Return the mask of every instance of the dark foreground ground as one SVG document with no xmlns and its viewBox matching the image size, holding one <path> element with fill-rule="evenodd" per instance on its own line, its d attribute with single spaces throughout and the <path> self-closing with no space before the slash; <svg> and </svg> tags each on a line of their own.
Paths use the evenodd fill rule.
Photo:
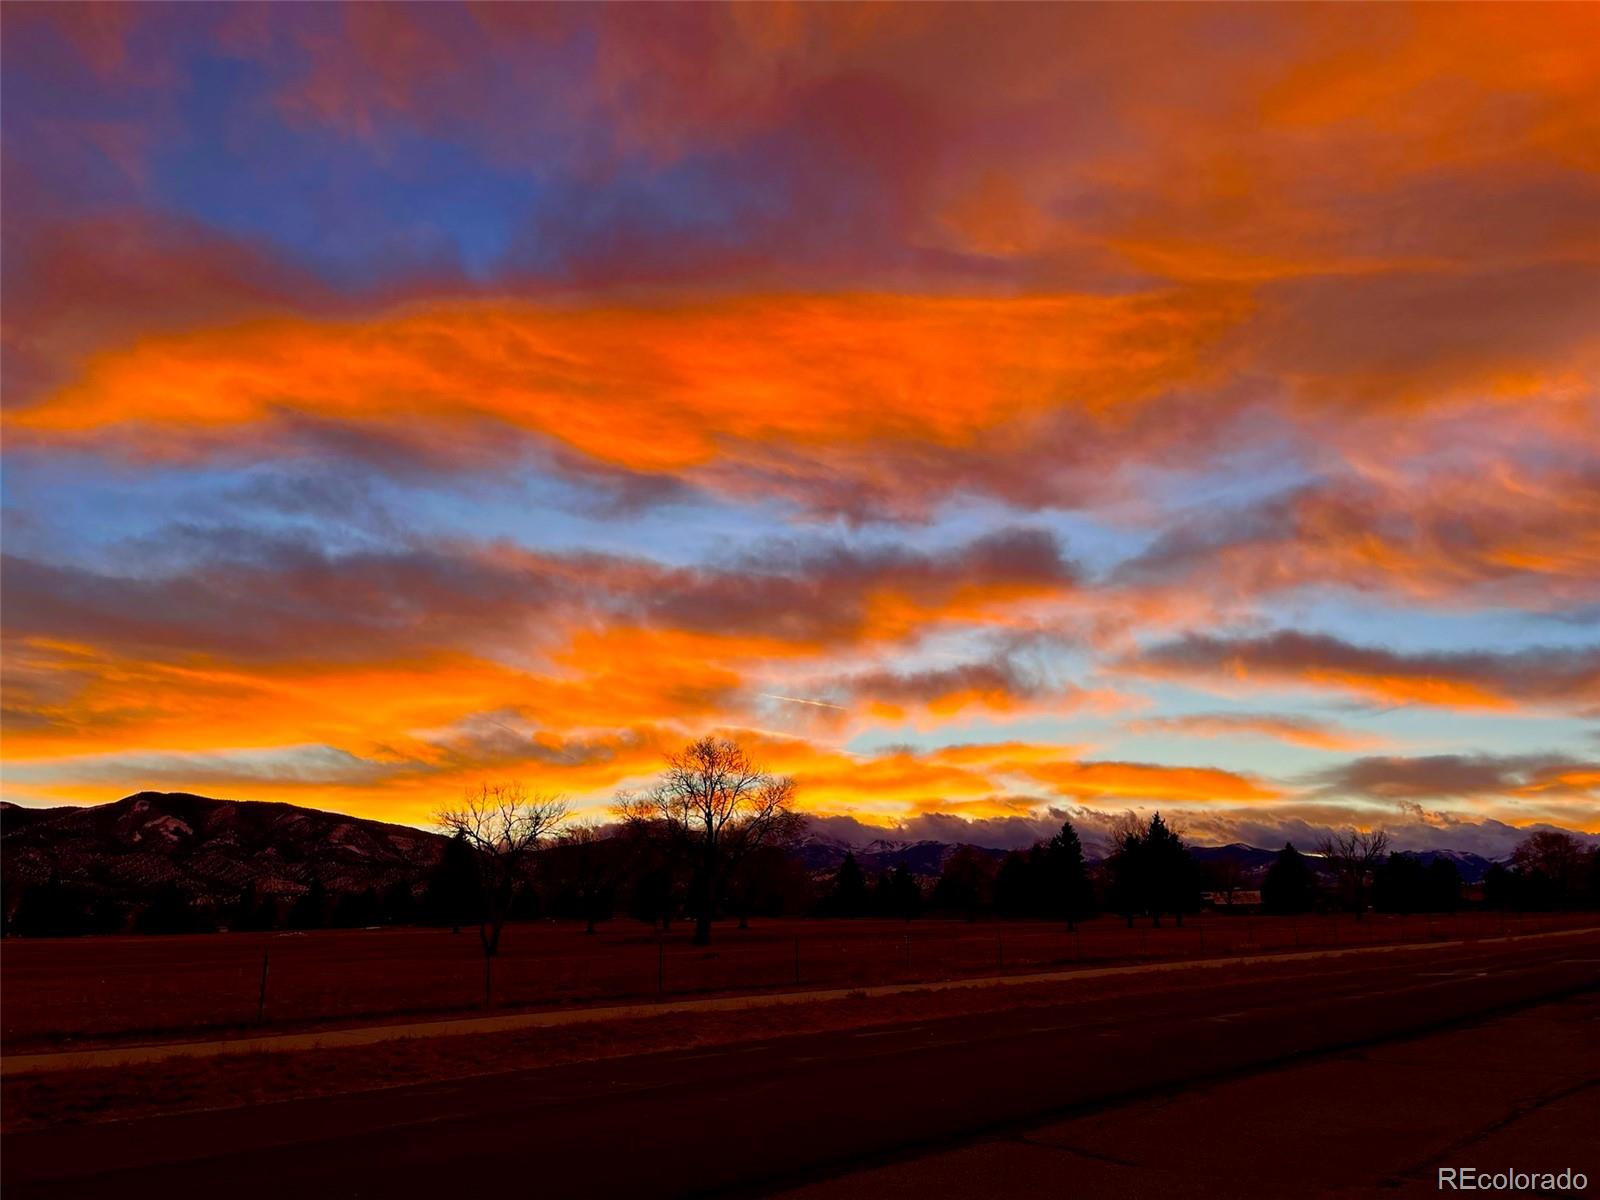
<svg viewBox="0 0 1600 1200">
<path fill-rule="evenodd" d="M 1591 925 L 1593 914 L 1458 913 L 1430 915 L 1369 914 L 1360 922 L 1343 913 L 1288 917 L 1206 914 L 1153 929 L 1146 920 L 1131 929 L 1110 915 L 1079 923 L 1077 932 L 1039 921 L 758 920 L 746 931 L 720 924 L 710 947 L 692 946 L 689 927 L 679 922 L 666 937 L 631 919 L 604 923 L 592 937 L 575 923 L 525 922 L 508 925 L 490 983 L 495 1009 L 628 1001 L 731 992 L 883 984 L 1074 967 L 1385 944 L 1471 939 Z M 237 1035 L 241 1030 L 309 1028 L 328 1023 L 439 1016 L 478 1011 L 484 1000 L 483 961 L 474 929 L 392 928 L 150 937 L 122 936 L 7 940 L 0 986 L 0 1031 L 8 1052 L 152 1037 Z"/>
<path fill-rule="evenodd" d="M 720 1190 L 742 1195 L 805 1187 L 810 1195 L 998 1195 L 1050 1190 L 1075 1195 L 1149 1195 L 1152 1171 L 1178 1195 L 1314 1194 L 1425 1167 L 1431 1156 L 1481 1144 L 1486 1121 L 1509 1131 L 1528 1104 L 1546 1114 L 1538 1153 L 1515 1167 L 1585 1166 L 1598 1067 L 1591 991 L 1600 985 L 1600 937 L 1592 935 L 1327 961 L 1326 969 L 1267 985 L 1224 983 L 1030 1009 L 1011 1018 L 984 1015 L 572 1065 L 276 1104 L 17 1133 L 5 1138 L 3 1166 L 6 1196 L 427 1196 L 486 1191 L 547 1196 L 678 1195 Z M 1502 1023 L 1449 1029 L 1451 1051 L 1408 1073 L 1387 1050 L 1286 1068 L 1296 1057 L 1372 1045 L 1575 995 L 1586 998 L 1512 1043 Z M 1031 1146 L 1027 1131 L 1063 1120 L 1069 1146 L 1080 1134 L 1072 1119 L 1098 1121 L 1106 1151 L 1091 1140 L 1081 1154 Z M 1413 1120 L 1409 1132 L 1391 1127 L 1382 1163 L 1370 1158 L 1371 1128 L 1382 1113 Z M 1378 1175 L 1285 1175 L 1318 1162 L 1361 1165 Z M 1243 1100 L 1196 1100 L 1217 1087 L 1244 1087 Z M 1329 1071 L 1297 1082 L 1290 1071 Z M 1575 1161 L 1546 1163 L 1558 1150 Z"/>
<path fill-rule="evenodd" d="M 1593 991 L 1417 1037 L 1396 1039 L 966 1141 L 959 1146 L 839 1173 L 782 1193 L 784 1200 L 941 1200 L 946 1197 L 1027 1196 L 1212 1198 L 1338 1195 L 1346 1200 L 1440 1196 L 1439 1167 L 1584 1173 L 1589 1186 L 1578 1194 L 1600 1195 L 1600 992 Z"/>
</svg>

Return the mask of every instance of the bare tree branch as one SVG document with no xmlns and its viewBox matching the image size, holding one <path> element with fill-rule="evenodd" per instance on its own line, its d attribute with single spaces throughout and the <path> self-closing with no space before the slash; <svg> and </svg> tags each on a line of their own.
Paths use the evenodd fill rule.
<svg viewBox="0 0 1600 1200">
<path fill-rule="evenodd" d="M 619 796 L 614 811 L 632 830 L 653 833 L 672 849 L 683 848 L 692 855 L 694 870 L 692 903 L 696 920 L 696 942 L 709 941 L 710 924 L 726 873 L 745 856 L 760 848 L 795 840 L 804 822 L 793 810 L 795 781 L 767 773 L 737 742 L 706 736 L 668 757 L 664 775 L 647 794 Z"/>
<path fill-rule="evenodd" d="M 460 806 L 438 812 L 436 819 L 441 829 L 462 836 L 473 850 L 480 877 L 480 939 L 486 956 L 495 956 L 517 884 L 541 843 L 560 829 L 567 817 L 567 805 L 560 796 L 527 792 L 522 783 L 483 783 L 466 791 Z"/>
<path fill-rule="evenodd" d="M 1333 871 L 1343 893 L 1359 919 L 1365 911 L 1367 891 L 1380 859 L 1387 853 L 1390 842 L 1389 835 L 1381 829 L 1369 831 L 1352 829 L 1339 833 L 1333 833 L 1324 837 L 1319 845 L 1320 854 Z"/>
</svg>

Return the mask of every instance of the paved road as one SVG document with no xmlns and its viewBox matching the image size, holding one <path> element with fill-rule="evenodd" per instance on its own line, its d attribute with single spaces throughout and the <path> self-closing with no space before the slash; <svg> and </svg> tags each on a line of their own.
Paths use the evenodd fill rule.
<svg viewBox="0 0 1600 1200">
<path fill-rule="evenodd" d="M 1305 1200 L 1441 1200 L 1440 1169 L 1582 1174 L 1589 1186 L 1569 1190 L 1593 1196 L 1600 1182 L 1600 989 L 1420 1035 L 1298 1060 L 1281 1066 L 966 1140 L 955 1146 L 835 1173 L 782 1194 L 782 1200 L 966 1200 L 970 1197 L 1070 1197 L 1074 1200 L 1279 1200 L 1286 1195 Z"/>
<path fill-rule="evenodd" d="M 797 1182 L 877 1155 L 903 1153 L 983 1131 L 1329 1048 L 1392 1036 L 1600 985 L 1600 936 L 1468 948 L 1397 958 L 1332 960 L 1270 985 L 1190 982 L 1167 993 L 1020 1010 L 1010 1019 L 988 1015 L 533 1070 L 443 1084 L 20 1134 L 5 1139 L 3 1172 L 6 1196 L 305 1196 L 394 1197 L 489 1189 L 550 1196 L 679 1195 L 718 1189 L 750 1193 Z"/>
</svg>

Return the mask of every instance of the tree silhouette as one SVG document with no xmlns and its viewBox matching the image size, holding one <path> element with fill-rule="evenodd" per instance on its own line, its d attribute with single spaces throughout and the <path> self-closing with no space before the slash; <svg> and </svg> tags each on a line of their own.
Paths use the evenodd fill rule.
<svg viewBox="0 0 1600 1200">
<path fill-rule="evenodd" d="M 921 889 L 905 863 L 901 862 L 890 871 L 883 874 L 878 881 L 875 906 L 880 915 L 908 920 L 917 915 L 922 903 Z"/>
<path fill-rule="evenodd" d="M 1377 866 L 1387 851 L 1390 839 L 1383 830 L 1364 831 L 1351 829 L 1341 833 L 1333 833 L 1323 838 L 1319 848 L 1324 860 L 1333 871 L 1346 904 L 1353 909 L 1358 920 L 1362 918 L 1366 907 L 1368 890 Z"/>
<path fill-rule="evenodd" d="M 594 934 L 597 922 L 611 917 L 621 865 L 619 849 L 594 825 L 585 823 L 573 825 L 561 833 L 551 854 L 556 877 L 555 886 L 564 904 L 570 905 L 585 922 L 587 934 Z"/>
<path fill-rule="evenodd" d="M 1034 909 L 1034 894 L 1033 881 L 1028 859 L 1019 852 L 1013 851 L 1005 856 L 996 875 L 994 886 L 994 903 L 996 914 L 1002 917 L 1014 918 L 1033 914 Z"/>
<path fill-rule="evenodd" d="M 56 937 L 77 936 L 90 931 L 89 896 L 79 887 L 64 883 L 53 869 L 46 882 L 29 885 L 23 890 L 11 923 L 12 933 L 30 937 Z"/>
<path fill-rule="evenodd" d="M 294 902 L 290 910 L 287 923 L 291 929 L 304 930 L 322 928 L 326 922 L 328 903 L 326 891 L 320 879 L 313 879 L 312 883 Z"/>
<path fill-rule="evenodd" d="M 473 854 L 477 871 L 480 943 L 487 959 L 496 956 L 501 935 L 526 869 L 543 841 L 558 831 L 566 816 L 566 805 L 558 796 L 529 795 L 520 783 L 484 784 L 467 791 L 460 807 L 440 812 L 438 824 L 466 842 Z"/>
<path fill-rule="evenodd" d="M 463 831 L 456 830 L 446 842 L 440 860 L 429 877 L 424 898 L 424 906 L 430 920 L 451 926 L 453 933 L 459 934 L 462 924 L 474 918 L 479 906 L 479 875 L 476 853 Z"/>
<path fill-rule="evenodd" d="M 617 810 L 622 819 L 642 836 L 654 835 L 669 848 L 684 847 L 691 866 L 690 906 L 695 916 L 695 944 L 707 944 L 728 874 L 745 858 L 765 846 L 792 843 L 805 824 L 793 810 L 794 780 L 773 775 L 758 766 L 737 742 L 705 736 L 667 758 L 667 769 L 655 787 L 643 797 L 619 797 Z"/>
<path fill-rule="evenodd" d="M 1428 865 L 1427 894 L 1430 908 L 1435 911 L 1454 912 L 1460 905 L 1462 886 L 1460 874 L 1456 864 L 1448 858 L 1439 855 Z"/>
<path fill-rule="evenodd" d="M 987 908 L 991 900 L 992 873 L 989 859 L 970 846 L 960 846 L 949 857 L 933 890 L 932 903 L 936 909 L 956 914 L 971 920 Z"/>
<path fill-rule="evenodd" d="M 1184 913 L 1196 907 L 1196 873 L 1192 857 L 1181 838 L 1164 820 L 1158 812 L 1153 815 L 1144 835 L 1144 867 L 1148 880 L 1148 897 L 1155 925 L 1159 926 L 1162 912 L 1170 912 L 1181 927 Z"/>
<path fill-rule="evenodd" d="M 1519 843 L 1511 855 L 1511 867 L 1518 874 L 1523 905 L 1540 908 L 1564 907 L 1576 903 L 1589 882 L 1589 864 L 1582 844 L 1570 834 L 1546 830 L 1534 833 Z"/>
<path fill-rule="evenodd" d="M 1090 915 L 1093 910 L 1093 894 L 1081 841 L 1071 822 L 1064 822 L 1060 829 L 1045 846 L 1046 887 L 1048 915 L 1066 918 L 1069 930 L 1075 928 L 1076 921 Z"/>
<path fill-rule="evenodd" d="M 1111 906 L 1124 917 L 1127 927 L 1132 927 L 1135 916 L 1147 910 L 1149 903 L 1150 882 L 1145 839 L 1145 828 L 1134 812 L 1128 811 L 1114 821 L 1111 828 L 1112 850 L 1106 863 L 1111 877 L 1110 890 Z"/>
<path fill-rule="evenodd" d="M 1286 843 L 1267 872 L 1262 885 L 1262 906 L 1265 912 L 1277 915 L 1292 915 L 1310 911 L 1315 905 L 1316 885 L 1312 870 L 1306 860 L 1291 843 Z"/>
<path fill-rule="evenodd" d="M 826 901 L 826 909 L 834 915 L 848 917 L 861 916 L 866 911 L 867 893 L 865 878 L 853 853 L 847 851 L 836 874 L 834 882 Z"/>
<path fill-rule="evenodd" d="M 1376 909 L 1384 912 L 1405 914 L 1430 909 L 1427 870 L 1415 855 L 1397 852 L 1391 854 L 1374 870 L 1373 887 L 1373 902 Z"/>
<path fill-rule="evenodd" d="M 1516 909 L 1522 907 L 1519 874 L 1496 862 L 1487 871 L 1484 878 L 1484 902 L 1486 907 L 1497 910 Z"/>
</svg>

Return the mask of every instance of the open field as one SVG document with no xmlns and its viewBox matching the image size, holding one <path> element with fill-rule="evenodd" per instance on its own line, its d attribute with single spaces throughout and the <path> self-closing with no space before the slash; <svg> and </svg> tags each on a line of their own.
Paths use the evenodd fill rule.
<svg viewBox="0 0 1600 1200">
<path fill-rule="evenodd" d="M 710 947 L 693 947 L 686 927 L 665 936 L 631 921 L 612 922 L 590 937 L 579 926 L 541 922 L 509 926 L 490 983 L 494 1007 L 531 1006 L 782 988 L 885 983 L 1031 970 L 1068 964 L 1192 958 L 1323 947 L 1462 939 L 1574 927 L 1592 923 L 1592 915 L 1468 915 L 1275 918 L 1207 915 L 1157 929 L 1106 917 L 1080 924 L 1078 932 L 1036 922 L 761 921 L 747 931 L 720 925 Z M 484 966 L 474 930 L 387 929 L 301 933 L 7 941 L 0 1026 L 8 1052 L 81 1040 L 228 1031 L 256 1026 L 264 956 L 268 976 L 262 1023 L 278 1027 L 470 1010 L 484 1005 Z"/>
<path fill-rule="evenodd" d="M 287 1044 L 339 1035 L 328 1031 L 275 1035 L 272 1049 L 260 1041 L 161 1042 L 128 1049 L 153 1052 L 167 1047 L 218 1047 L 219 1054 L 156 1058 L 92 1066 L 65 1064 L 80 1054 L 118 1054 L 119 1048 L 7 1057 L 0 1127 L 6 1131 L 350 1093 L 404 1083 L 472 1078 L 488 1074 L 644 1053 L 732 1045 L 783 1036 L 885 1027 L 916 1021 L 999 1012 L 1015 1016 L 1037 1007 L 1092 1004 L 1112 998 L 1180 990 L 1197 998 L 1213 988 L 1237 988 L 1241 983 L 1263 989 L 1314 976 L 1330 980 L 1371 965 L 1363 961 L 1323 957 L 1352 951 L 1308 951 L 1245 962 L 1236 959 L 1173 961 L 1073 971 L 1070 979 L 1047 976 L 1009 977 L 1030 980 L 997 987 L 994 978 L 889 986 L 940 989 L 882 994 L 876 988 L 827 993 L 786 993 L 797 998 L 781 1005 L 747 1007 L 732 1011 L 696 1008 L 689 1011 L 647 1004 L 625 1010 L 630 1015 L 611 1015 L 592 1022 L 512 1027 L 491 1032 L 458 1032 L 458 1021 L 393 1024 L 363 1030 L 430 1031 L 354 1046 L 319 1042 L 290 1049 Z M 728 1003 L 718 997 L 671 1002 L 697 1006 Z M 1436 951 L 1446 964 L 1461 951 L 1441 944 Z M 599 1014 L 618 1014 L 618 1008 L 571 1009 Z M 735 998 L 754 1004 L 771 995 L 747 995 Z M 1356 955 L 1391 951 L 1356 949 Z"/>
<path fill-rule="evenodd" d="M 541 1195 L 759 1193 L 820 1179 L 848 1179 L 863 1168 L 978 1136 L 1271 1069 L 1300 1056 L 1358 1048 L 1595 989 L 1600 933 L 1485 942 L 1336 957 L 1320 964 L 1258 963 L 1243 971 L 1178 970 L 1087 988 L 1064 985 L 1015 1005 L 1011 988 L 971 988 L 877 1005 L 852 1001 L 757 1016 L 750 1028 L 712 1013 L 697 1021 L 635 1022 L 614 1046 L 591 1031 L 478 1041 L 445 1039 L 372 1048 L 26 1078 L 6 1136 L 5 1187 L 11 1196 L 282 1195 L 287 1191 L 371 1197 L 536 1186 Z M 1373 1114 L 1416 1126 L 1386 1143 L 1402 1152 L 1379 1173 L 1408 1169 L 1536 1104 L 1559 1104 L 1592 1077 L 1592 1027 L 1580 1019 L 1535 1027 L 1531 1041 L 1501 1047 L 1492 1035 L 1466 1033 L 1418 1081 L 1401 1053 L 1386 1074 L 1343 1073 L 1304 1115 L 1294 1087 L 1261 1093 L 1287 1147 L 1320 1131 L 1329 1144 Z M 1179 1143 L 1112 1126 L 1138 1143 L 1138 1162 L 1159 1173 L 1187 1170 L 1208 1127 L 1248 1142 L 1230 1105 L 1199 1106 L 1205 1120 Z M 1234 1177 L 1191 1192 L 1198 1195 L 1284 1194 L 1284 1179 L 1241 1154 Z M 715 1139 L 684 1137 L 679 1116 L 696 1110 L 716 1113 Z M 1056 1186 L 1093 1184 L 1095 1167 L 1059 1159 Z M 1583 1140 L 1557 1128 L 1550 1150 L 1580 1150 Z M 772 1119 L 785 1118 L 782 1154 L 772 1152 Z M 1331 1162 L 1350 1171 L 1367 1164 L 1346 1155 Z M 1111 1186 L 1083 1194 L 1140 1194 Z"/>
</svg>

